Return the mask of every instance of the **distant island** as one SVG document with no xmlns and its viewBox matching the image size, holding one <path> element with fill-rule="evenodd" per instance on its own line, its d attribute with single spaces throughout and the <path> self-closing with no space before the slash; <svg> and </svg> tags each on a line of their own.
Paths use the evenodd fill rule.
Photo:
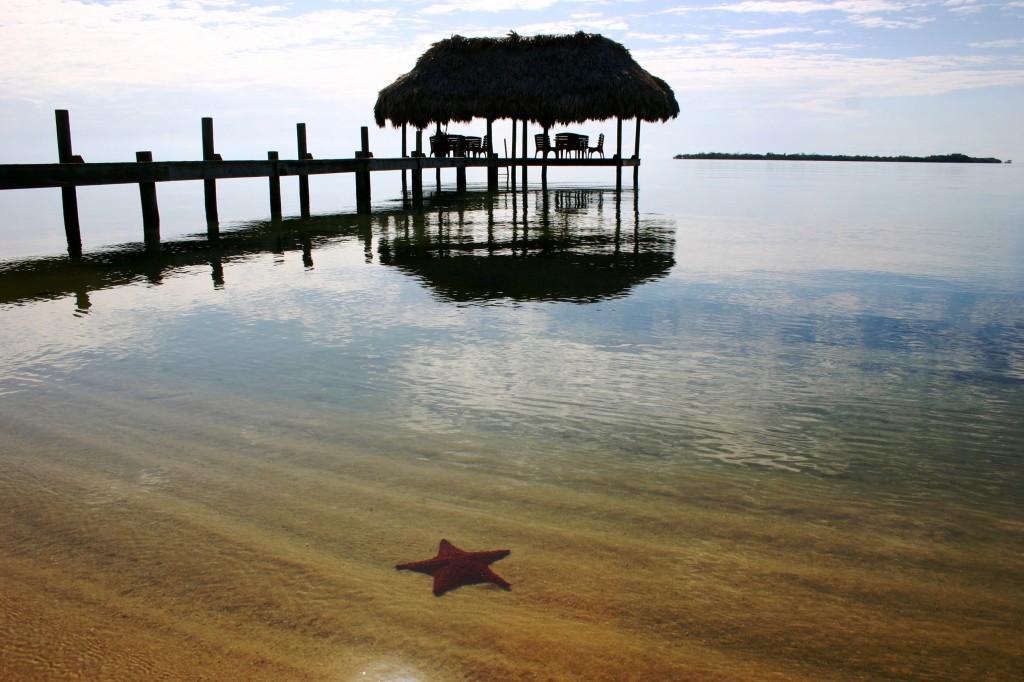
<svg viewBox="0 0 1024 682">
<path fill-rule="evenodd" d="M 704 152 L 695 154 L 677 154 L 674 159 L 750 160 L 837 161 L 884 162 L 964 163 L 1003 163 L 999 158 L 976 158 L 958 153 L 920 157 L 902 155 L 893 157 L 857 155 L 795 154 L 781 154 L 769 153 L 765 154 Z"/>
</svg>

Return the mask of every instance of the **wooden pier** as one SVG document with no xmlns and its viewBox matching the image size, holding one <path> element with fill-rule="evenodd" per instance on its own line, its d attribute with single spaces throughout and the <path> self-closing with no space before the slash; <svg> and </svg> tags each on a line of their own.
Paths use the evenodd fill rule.
<svg viewBox="0 0 1024 682">
<path fill-rule="evenodd" d="M 497 168 L 522 168 L 526 185 L 526 166 L 543 167 L 543 180 L 548 166 L 613 167 L 617 168 L 617 186 L 621 188 L 621 168 L 634 167 L 634 183 L 640 162 L 636 154 L 631 158 L 621 158 L 621 120 L 619 124 L 619 153 L 610 158 L 528 158 L 524 131 L 523 157 L 501 157 L 490 151 L 486 157 L 427 157 L 422 150 L 422 131 L 416 131 L 416 147 L 410 156 L 376 159 L 370 150 L 368 127 L 361 127 L 361 145 L 352 158 L 314 159 L 308 151 L 305 123 L 297 123 L 297 159 L 281 159 L 278 151 L 268 151 L 266 160 L 224 160 L 215 150 L 212 118 L 202 118 L 202 139 L 203 159 L 195 161 L 155 161 L 149 151 L 137 151 L 135 162 L 89 163 L 73 152 L 68 111 L 56 110 L 56 121 L 59 164 L 0 164 L 0 190 L 61 187 L 64 220 L 69 252 L 72 256 L 81 255 L 81 239 L 76 190 L 78 186 L 121 184 L 138 184 L 142 209 L 144 235 L 147 243 L 159 243 L 159 210 L 155 183 L 203 180 L 208 231 L 215 235 L 218 229 L 216 181 L 234 178 L 267 177 L 269 182 L 269 202 L 271 218 L 281 218 L 281 176 L 299 177 L 300 209 L 302 217 L 310 216 L 308 175 L 355 173 L 357 214 L 369 214 L 371 210 L 371 174 L 383 171 L 410 171 L 412 178 L 412 198 L 414 205 L 422 205 L 422 171 L 431 170 L 456 169 L 458 191 L 466 190 L 466 168 L 488 168 L 488 191 L 498 191 Z"/>
</svg>

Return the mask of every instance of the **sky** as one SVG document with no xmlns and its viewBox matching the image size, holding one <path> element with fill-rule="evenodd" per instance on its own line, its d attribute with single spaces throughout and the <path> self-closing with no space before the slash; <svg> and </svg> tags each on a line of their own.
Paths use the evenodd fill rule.
<svg viewBox="0 0 1024 682">
<path fill-rule="evenodd" d="M 54 109 L 69 109 L 75 153 L 90 161 L 134 161 L 136 151 L 149 150 L 157 160 L 187 160 L 201 157 L 201 117 L 213 117 L 217 151 L 226 159 L 266 158 L 268 149 L 295 158 L 295 123 L 306 123 L 309 149 L 316 158 L 349 157 L 359 146 L 361 126 L 370 126 L 371 148 L 378 157 L 400 153 L 400 131 L 375 126 L 372 111 L 378 91 L 407 71 L 431 44 L 456 34 L 470 37 L 595 32 L 624 44 L 642 67 L 671 84 L 681 108 L 678 119 L 642 126 L 641 157 L 708 151 L 893 155 L 964 154 L 1024 161 L 1024 0 L 698 0 L 690 3 L 667 0 L 416 0 L 405 2 L 362 0 L 263 1 L 259 0 L 2 0 L 0 10 L 0 163 L 56 162 Z M 614 121 L 571 126 L 577 132 L 614 135 Z M 496 123 L 495 136 L 498 148 L 511 135 L 507 123 Z M 481 132 L 485 123 L 451 124 L 461 132 Z M 626 123 L 624 152 L 632 154 L 632 123 Z"/>
</svg>

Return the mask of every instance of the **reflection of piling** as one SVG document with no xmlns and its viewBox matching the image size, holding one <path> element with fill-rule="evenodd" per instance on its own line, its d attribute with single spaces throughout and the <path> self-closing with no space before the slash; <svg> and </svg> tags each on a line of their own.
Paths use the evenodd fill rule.
<svg viewBox="0 0 1024 682">
<path fill-rule="evenodd" d="M 69 254 L 72 257 L 80 256 L 82 252 L 82 246 L 77 199 L 77 192 L 75 186 L 61 186 L 64 222 Z M 74 162 L 71 139 L 69 114 L 68 110 L 56 110 L 56 122 L 59 162 L 62 164 Z"/>
</svg>

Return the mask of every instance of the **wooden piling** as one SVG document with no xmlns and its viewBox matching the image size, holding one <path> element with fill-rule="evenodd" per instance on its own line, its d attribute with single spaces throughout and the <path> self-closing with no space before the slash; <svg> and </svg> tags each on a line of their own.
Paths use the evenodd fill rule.
<svg viewBox="0 0 1024 682">
<path fill-rule="evenodd" d="M 401 154 L 402 158 L 406 158 L 408 156 L 407 149 L 407 123 L 402 123 Z M 407 180 L 407 174 L 405 169 L 403 168 L 401 172 L 402 174 L 402 192 L 403 202 L 406 201 L 408 189 Z"/>
<path fill-rule="evenodd" d="M 300 213 L 303 218 L 308 218 L 310 215 L 310 201 L 309 182 L 308 175 L 304 173 L 298 175 L 299 183 L 300 205 Z M 299 160 L 304 160 L 309 156 L 307 148 L 306 123 L 297 123 L 297 147 Z"/>
<path fill-rule="evenodd" d="M 466 169 L 464 165 L 461 165 L 456 168 L 456 191 L 463 194 L 467 188 L 467 182 Z"/>
<path fill-rule="evenodd" d="M 639 150 L 640 144 L 640 134 L 641 120 L 638 115 L 636 121 L 634 147 L 634 153 L 633 158 L 639 160 L 640 156 Z M 633 178 L 634 190 L 638 184 L 639 170 L 639 165 L 635 165 L 633 168 Z"/>
<path fill-rule="evenodd" d="M 545 146 L 542 157 L 543 161 L 542 170 L 542 189 L 545 193 L 546 197 L 547 181 L 547 168 L 548 151 L 546 142 L 549 138 L 549 128 L 546 124 L 543 128 L 543 133 L 545 141 Z"/>
<path fill-rule="evenodd" d="M 421 207 L 423 196 L 422 171 L 419 167 L 411 171 L 412 181 L 412 190 L 414 206 Z M 418 160 L 423 158 L 422 146 L 423 138 L 423 129 L 417 129 L 416 134 L 415 149 L 414 153 Z"/>
<path fill-rule="evenodd" d="M 364 125 L 361 129 L 361 150 L 356 152 L 356 158 L 365 160 L 366 169 L 355 172 L 356 197 L 357 205 L 357 214 L 362 215 L 368 215 L 371 211 L 371 190 L 369 164 L 368 162 L 372 155 L 369 150 L 369 144 L 368 127 Z"/>
<path fill-rule="evenodd" d="M 64 223 L 69 255 L 74 258 L 82 255 L 82 245 L 77 198 L 77 191 L 75 186 L 61 186 Z M 68 110 L 55 110 L 59 163 L 73 163 L 73 151 L 71 139 L 69 115 Z"/>
<path fill-rule="evenodd" d="M 527 119 L 523 119 L 522 124 L 522 157 L 524 161 L 522 168 L 522 182 L 524 190 L 526 190 L 528 173 L 525 161 L 528 157 L 527 123 Z"/>
<path fill-rule="evenodd" d="M 517 146 L 517 119 L 512 119 L 512 141 L 511 150 L 512 150 L 509 169 L 510 171 L 509 175 L 511 178 L 511 186 L 513 193 L 516 189 L 517 179 L 517 169 L 514 163 Z"/>
<path fill-rule="evenodd" d="M 496 163 L 487 167 L 487 186 L 488 192 L 494 192 L 498 191 L 498 167 Z M 485 153 L 488 159 L 496 160 L 497 156 L 493 151 L 493 119 L 487 119 L 486 132 L 488 143 Z"/>
<path fill-rule="evenodd" d="M 216 179 L 204 179 L 205 210 L 208 228 L 215 229 L 218 223 L 218 214 L 216 184 Z M 213 122 L 212 117 L 202 117 L 202 145 L 204 161 L 215 161 L 216 157 L 214 141 Z"/>
<path fill-rule="evenodd" d="M 139 182 L 139 189 L 143 222 L 144 240 L 147 245 L 159 245 L 160 239 L 160 220 L 155 182 Z M 136 156 L 137 163 L 153 163 L 152 151 L 137 151 Z"/>
<path fill-rule="evenodd" d="M 615 158 L 618 162 L 616 166 L 616 190 L 621 193 L 622 181 L 622 134 L 623 120 L 620 116 L 617 120 L 617 132 L 616 151 Z"/>
<path fill-rule="evenodd" d="M 268 176 L 269 186 L 270 211 L 272 220 L 280 220 L 282 216 L 282 203 L 280 177 L 278 167 L 279 153 L 276 151 L 267 151 L 268 161 L 272 162 L 270 175 Z"/>
</svg>

